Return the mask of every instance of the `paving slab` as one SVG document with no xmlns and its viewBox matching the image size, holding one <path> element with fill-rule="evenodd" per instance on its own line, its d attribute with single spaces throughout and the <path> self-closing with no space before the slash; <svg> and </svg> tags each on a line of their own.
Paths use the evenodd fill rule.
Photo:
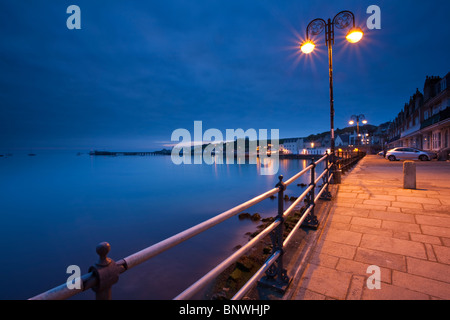
<svg viewBox="0 0 450 320">
<path fill-rule="evenodd" d="M 324 223 L 318 231 L 320 233 L 309 257 L 303 261 L 302 272 L 297 272 L 295 279 L 285 295 L 285 299 L 298 300 L 319 300 L 328 299 L 351 300 L 407 300 L 450 299 L 450 163 L 437 161 L 416 162 L 416 189 L 403 189 L 403 162 L 391 162 L 379 156 L 369 155 L 363 159 L 348 173 L 342 177 L 342 183 L 336 187 L 331 206 Z M 368 284 L 375 280 L 379 281 L 379 289 Z"/>
</svg>

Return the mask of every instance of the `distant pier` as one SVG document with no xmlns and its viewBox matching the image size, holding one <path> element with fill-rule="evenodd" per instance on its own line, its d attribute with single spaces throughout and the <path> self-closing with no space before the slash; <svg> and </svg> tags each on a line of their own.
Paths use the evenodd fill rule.
<svg viewBox="0 0 450 320">
<path fill-rule="evenodd" d="M 143 156 L 166 155 L 171 155 L 171 150 L 164 149 L 159 151 L 149 152 L 125 152 L 119 151 L 121 152 L 111 151 L 93 151 L 89 152 L 89 155 L 94 156 Z M 317 159 L 323 156 L 319 154 L 301 154 L 297 155 L 291 154 L 279 154 L 279 159 Z M 245 156 L 247 159 L 250 155 L 246 152 Z M 234 155 L 237 156 L 237 154 Z M 258 156 L 260 155 L 255 155 Z"/>
<path fill-rule="evenodd" d="M 93 151 L 89 152 L 89 155 L 94 156 L 144 156 L 165 155 L 169 155 L 172 153 L 168 150 L 160 150 L 162 151 L 148 152 L 127 152 L 97 151 Z"/>
</svg>

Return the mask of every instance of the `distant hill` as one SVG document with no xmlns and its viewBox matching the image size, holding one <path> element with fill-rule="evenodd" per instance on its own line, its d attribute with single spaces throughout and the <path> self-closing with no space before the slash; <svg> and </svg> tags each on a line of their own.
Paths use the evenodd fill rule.
<svg viewBox="0 0 450 320">
<path fill-rule="evenodd" d="M 321 133 L 316 134 L 312 134 L 306 137 L 289 138 L 285 138 L 279 139 L 279 145 L 284 144 L 284 141 L 290 139 L 297 139 L 299 138 L 304 140 L 304 142 L 309 142 L 322 141 L 330 136 L 330 131 L 326 131 Z M 389 126 L 390 122 L 386 122 L 378 126 L 367 124 L 360 127 L 360 132 L 364 132 L 372 135 L 376 132 L 386 130 Z M 335 131 L 335 135 L 336 137 L 340 135 L 351 134 L 356 131 L 356 127 L 352 126 L 341 129 L 337 128 Z M 249 152 L 249 139 L 247 136 L 244 141 L 240 139 L 234 141 L 234 150 L 238 150 L 238 141 L 243 142 L 245 146 L 245 152 Z M 267 145 L 271 143 L 270 139 L 267 139 L 267 141 L 261 141 L 257 140 L 257 144 L 259 147 L 262 143 L 267 142 L 263 145 Z M 154 153 L 161 154 L 170 154 L 171 150 L 165 149 Z M 222 143 L 223 147 L 223 152 L 226 152 L 227 147 L 231 142 L 227 143 Z M 209 143 L 205 143 L 201 146 L 203 151 Z M 191 147 L 191 151 L 194 152 L 194 147 Z M 220 144 L 219 142 L 215 144 Z"/>
<path fill-rule="evenodd" d="M 390 123 L 389 121 L 378 126 L 368 124 L 361 126 L 360 127 L 360 132 L 366 132 L 370 134 L 372 134 L 376 132 L 381 129 L 383 130 L 388 128 Z M 311 142 L 321 140 L 330 135 L 330 131 L 325 131 L 325 132 L 314 134 L 312 134 L 306 137 L 296 137 L 296 139 L 301 138 L 299 139 L 304 139 L 305 142 Z M 341 129 L 337 128 L 335 131 L 335 136 L 346 134 L 351 134 L 357 130 L 355 126 L 351 126 L 353 127 L 348 127 Z M 281 144 L 286 140 L 291 139 L 295 139 L 293 138 L 283 138 L 285 139 L 280 139 L 280 144 Z"/>
</svg>

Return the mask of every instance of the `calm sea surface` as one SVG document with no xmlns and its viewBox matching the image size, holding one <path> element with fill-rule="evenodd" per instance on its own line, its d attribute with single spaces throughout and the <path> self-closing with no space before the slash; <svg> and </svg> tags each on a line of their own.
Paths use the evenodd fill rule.
<svg viewBox="0 0 450 320">
<path fill-rule="evenodd" d="M 69 265 L 79 265 L 83 274 L 99 259 L 94 249 L 99 242 L 106 241 L 111 244 L 110 258 L 118 260 L 197 224 L 273 188 L 277 182 L 277 175 L 282 173 L 286 180 L 307 166 L 309 162 L 304 160 L 280 160 L 280 169 L 276 176 L 264 176 L 259 174 L 259 166 L 247 164 L 221 165 L 173 165 L 170 156 L 127 156 L 109 157 L 69 154 L 42 154 L 32 157 L 25 154 L 18 154 L 0 158 L 0 271 L 0 299 L 26 299 L 66 282 L 68 275 L 65 271 Z M 113 288 L 113 299 L 171 299 L 181 292 L 232 253 L 234 246 L 248 242 L 246 232 L 255 230 L 258 224 L 233 217 L 225 222 L 190 240 L 121 275 L 119 281 Z M 249 214 L 259 212 L 263 218 L 276 215 L 277 201 L 268 199 L 248 210 Z M 286 193 L 290 196 L 298 196 L 303 189 L 296 184 L 308 181 L 308 174 L 289 187 Z M 95 296 L 91 290 L 78 296 L 77 299 L 91 299 Z"/>
</svg>

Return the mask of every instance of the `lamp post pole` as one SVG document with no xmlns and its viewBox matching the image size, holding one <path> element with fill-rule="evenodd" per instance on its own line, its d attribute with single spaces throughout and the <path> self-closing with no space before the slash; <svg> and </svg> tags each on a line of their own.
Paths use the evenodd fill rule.
<svg viewBox="0 0 450 320">
<path fill-rule="evenodd" d="M 333 80 L 333 67 L 332 50 L 332 46 L 334 42 L 334 28 L 330 18 L 328 20 L 326 31 L 326 41 L 328 49 L 329 73 L 330 98 L 330 133 L 331 139 L 330 146 L 332 157 L 332 161 L 334 160 L 335 148 L 334 123 L 334 117 L 335 113 L 334 108 Z"/>
<path fill-rule="evenodd" d="M 351 121 L 348 123 L 352 125 L 356 122 L 357 128 L 357 137 L 355 140 L 355 145 L 359 145 L 359 139 L 360 135 L 359 130 L 359 124 L 361 120 L 363 124 L 366 124 L 368 122 L 365 120 L 365 116 L 362 114 L 358 115 L 352 115 L 351 117 Z"/>
</svg>

